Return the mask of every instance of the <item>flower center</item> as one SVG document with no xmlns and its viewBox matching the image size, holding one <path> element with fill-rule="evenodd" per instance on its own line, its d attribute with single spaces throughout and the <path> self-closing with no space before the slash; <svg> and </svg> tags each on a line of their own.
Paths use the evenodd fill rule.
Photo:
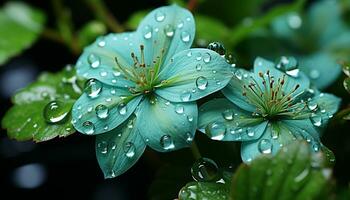
<svg viewBox="0 0 350 200">
<path fill-rule="evenodd" d="M 144 49 L 144 45 L 140 45 L 140 57 L 136 56 L 134 52 L 131 53 L 131 57 L 133 61 L 133 66 L 124 66 L 119 62 L 116 56 L 115 59 L 116 64 L 115 69 L 123 73 L 126 79 L 130 80 L 136 83 L 136 87 L 129 87 L 129 91 L 134 94 L 148 94 L 152 92 L 159 83 L 158 78 L 159 70 L 163 59 L 164 51 L 165 50 L 161 51 L 161 56 L 157 56 L 155 60 L 153 60 L 152 66 L 146 64 L 145 59 Z"/>
<path fill-rule="evenodd" d="M 297 94 L 296 92 L 300 85 L 298 84 L 293 87 L 288 92 L 286 86 L 286 76 L 284 75 L 276 80 L 275 81 L 275 77 L 271 76 L 269 69 L 265 74 L 259 71 L 259 80 L 255 80 L 254 77 L 250 77 L 251 79 L 248 85 L 243 85 L 243 96 L 247 97 L 248 101 L 256 107 L 256 112 L 253 114 L 256 116 L 261 116 L 269 120 L 274 120 L 279 119 L 282 117 L 292 117 L 299 113 L 303 111 L 306 106 L 306 103 L 302 101 L 297 102 L 297 97 L 299 97 L 303 92 Z M 260 80 L 262 84 L 258 85 Z"/>
</svg>

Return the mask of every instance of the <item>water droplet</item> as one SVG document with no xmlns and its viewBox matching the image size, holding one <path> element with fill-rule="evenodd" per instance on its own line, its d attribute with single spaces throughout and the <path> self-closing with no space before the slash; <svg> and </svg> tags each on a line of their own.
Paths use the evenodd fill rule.
<svg viewBox="0 0 350 200">
<path fill-rule="evenodd" d="M 177 28 L 181 29 L 184 25 L 184 22 L 181 20 L 179 20 L 177 24 Z"/>
<path fill-rule="evenodd" d="M 316 152 L 318 152 L 320 149 L 320 147 L 319 143 L 314 143 L 312 146 L 313 150 Z"/>
<path fill-rule="evenodd" d="M 313 113 L 310 118 L 310 119 L 314 126 L 319 127 L 322 125 L 322 117 L 319 115 Z"/>
<path fill-rule="evenodd" d="M 289 75 L 293 77 L 297 77 L 299 74 L 299 69 L 297 68 L 298 66 L 298 62 L 294 57 L 290 57 L 282 56 L 279 61 L 275 68 L 277 68 L 285 72 Z"/>
<path fill-rule="evenodd" d="M 193 137 L 191 133 L 188 132 L 186 135 L 187 136 L 186 141 L 187 143 L 191 143 L 193 141 Z"/>
<path fill-rule="evenodd" d="M 205 132 L 211 139 L 216 140 L 221 140 L 225 137 L 226 131 L 226 127 L 223 123 L 219 122 L 215 122 L 207 125 Z"/>
<path fill-rule="evenodd" d="M 109 110 L 107 106 L 101 104 L 99 105 L 95 108 L 95 111 L 98 118 L 103 119 L 107 118 L 109 113 Z"/>
<path fill-rule="evenodd" d="M 210 62 L 211 59 L 211 55 L 209 53 L 205 53 L 203 56 L 203 61 L 206 63 Z"/>
<path fill-rule="evenodd" d="M 153 30 L 151 26 L 147 25 L 146 25 L 143 30 L 143 35 L 145 39 L 150 39 L 152 36 L 152 30 Z"/>
<path fill-rule="evenodd" d="M 106 44 L 105 40 L 104 39 L 100 39 L 98 42 L 98 46 L 100 47 L 104 47 Z"/>
<path fill-rule="evenodd" d="M 299 15 L 292 13 L 294 14 L 289 15 L 288 18 L 288 23 L 289 27 L 293 29 L 297 29 L 301 27 L 302 23 L 302 20 L 300 16 Z"/>
<path fill-rule="evenodd" d="M 199 90 L 204 90 L 206 89 L 208 85 L 208 81 L 205 77 L 201 76 L 197 78 L 196 81 L 196 85 Z"/>
<path fill-rule="evenodd" d="M 308 105 L 308 109 L 311 111 L 316 111 L 318 107 L 318 104 L 315 102 L 309 102 Z"/>
<path fill-rule="evenodd" d="M 246 132 L 249 137 L 253 137 L 255 134 L 255 133 L 254 129 L 250 128 L 248 128 L 247 127 Z"/>
<path fill-rule="evenodd" d="M 99 95 L 102 90 L 102 86 L 101 82 L 97 81 L 99 80 L 94 79 L 90 79 L 86 82 L 85 86 L 85 90 L 84 90 L 87 95 L 91 98 L 95 98 L 99 96 Z"/>
<path fill-rule="evenodd" d="M 310 78 L 312 79 L 316 79 L 320 77 L 320 72 L 318 70 L 314 69 L 312 69 L 309 74 Z"/>
<path fill-rule="evenodd" d="M 106 77 L 107 76 L 107 72 L 105 71 L 101 71 L 100 74 L 101 77 Z"/>
<path fill-rule="evenodd" d="M 85 121 L 82 126 L 83 126 L 83 131 L 84 133 L 89 135 L 94 133 L 95 131 L 95 127 L 93 123 L 89 121 Z"/>
<path fill-rule="evenodd" d="M 294 77 L 298 77 L 299 75 L 300 70 L 297 68 L 296 69 L 288 70 L 287 69 L 286 74 L 288 74 L 290 76 Z"/>
<path fill-rule="evenodd" d="M 124 145 L 124 151 L 125 155 L 129 158 L 132 158 L 135 154 L 135 149 L 136 151 L 135 145 L 131 142 L 126 142 Z"/>
<path fill-rule="evenodd" d="M 268 139 L 262 139 L 261 141 L 260 139 L 258 146 L 258 151 L 259 149 L 260 153 L 265 154 L 271 154 L 272 152 L 272 148 L 273 146 L 270 140 Z"/>
<path fill-rule="evenodd" d="M 183 106 L 178 104 L 178 105 L 175 106 L 175 112 L 179 114 L 185 113 L 184 112 L 184 107 Z"/>
<path fill-rule="evenodd" d="M 103 142 L 99 142 L 97 145 L 97 148 L 100 153 L 105 154 L 108 152 L 108 143 L 105 141 L 101 141 Z"/>
<path fill-rule="evenodd" d="M 88 62 L 92 68 L 96 68 L 100 66 L 100 59 L 97 55 L 93 54 L 90 54 L 88 57 Z"/>
<path fill-rule="evenodd" d="M 190 41 L 191 37 L 189 33 L 187 31 L 183 31 L 182 33 L 181 31 L 181 40 L 186 43 Z"/>
<path fill-rule="evenodd" d="M 164 20 L 166 16 L 162 11 L 157 11 L 155 14 L 155 18 L 157 22 L 161 22 L 164 21 Z"/>
<path fill-rule="evenodd" d="M 236 70 L 234 74 L 237 79 L 242 80 L 243 74 L 241 70 Z"/>
<path fill-rule="evenodd" d="M 226 51 L 226 50 L 223 44 L 222 44 L 218 42 L 213 42 L 209 44 L 207 48 L 216 52 L 220 55 L 225 55 Z"/>
<path fill-rule="evenodd" d="M 232 121 L 234 117 L 234 113 L 233 110 L 229 109 L 225 110 L 222 114 L 222 115 L 225 120 Z"/>
<path fill-rule="evenodd" d="M 167 24 L 164 29 L 164 32 L 167 37 L 173 37 L 173 36 L 175 32 L 175 31 L 172 25 L 168 24 Z"/>
<path fill-rule="evenodd" d="M 188 115 L 187 118 L 188 121 L 191 122 L 194 120 L 194 117 L 190 115 Z"/>
<path fill-rule="evenodd" d="M 175 148 L 174 142 L 173 141 L 170 135 L 163 135 L 160 139 L 160 143 L 161 147 L 165 150 L 170 150 Z"/>
<path fill-rule="evenodd" d="M 202 69 L 202 64 L 200 63 L 199 62 L 196 66 L 196 70 L 199 71 Z"/>
<path fill-rule="evenodd" d="M 195 181 L 206 182 L 210 182 L 219 180 L 220 176 L 219 177 L 219 172 L 217 164 L 212 160 L 208 158 L 201 158 L 195 162 L 191 168 L 191 172 L 192 176 Z"/>
<path fill-rule="evenodd" d="M 191 57 L 192 56 L 192 52 L 190 50 L 187 54 L 188 57 Z"/>
<path fill-rule="evenodd" d="M 51 101 L 45 106 L 43 116 L 44 114 L 44 118 L 47 123 L 56 123 L 63 122 L 66 118 L 67 120 L 68 113 L 70 112 L 70 108 L 69 106 L 65 106 L 63 102 L 59 101 Z"/>
<path fill-rule="evenodd" d="M 127 106 L 123 103 L 122 103 L 118 105 L 118 111 L 120 115 L 125 115 L 127 112 Z"/>
<path fill-rule="evenodd" d="M 186 92 L 182 93 L 180 97 L 183 102 L 187 102 L 190 101 L 191 97 L 191 93 L 189 92 L 184 91 Z"/>
</svg>

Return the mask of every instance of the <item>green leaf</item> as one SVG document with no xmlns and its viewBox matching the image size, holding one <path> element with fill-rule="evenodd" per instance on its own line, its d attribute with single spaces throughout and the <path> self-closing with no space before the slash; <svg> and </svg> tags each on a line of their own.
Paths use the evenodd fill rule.
<svg viewBox="0 0 350 200">
<path fill-rule="evenodd" d="M 8 59 L 18 54 L 23 50 L 27 48 L 34 43 L 43 29 L 43 25 L 45 21 L 45 16 L 43 12 L 37 9 L 31 7 L 21 2 L 7 2 L 4 6 L 0 11 L 0 26 L 2 27 L 0 30 L 0 38 L 3 38 L 0 42 L 0 65 L 5 63 Z"/>
<path fill-rule="evenodd" d="M 142 11 L 138 11 L 134 13 L 133 13 L 126 23 L 126 26 L 130 29 L 137 29 L 137 28 L 139 24 L 142 20 L 150 11 L 151 10 L 140 10 Z"/>
<path fill-rule="evenodd" d="M 225 200 L 229 199 L 229 191 L 225 184 L 220 183 L 204 182 L 190 182 L 184 187 L 183 187 L 179 193 L 179 200 L 200 200 L 204 199 L 217 200 Z"/>
<path fill-rule="evenodd" d="M 200 46 L 207 46 L 210 42 L 217 41 L 218 41 L 225 44 L 225 43 L 228 39 L 229 35 L 229 29 L 220 21 L 214 18 L 212 18 L 208 16 L 201 15 L 197 15 L 195 16 L 196 24 L 196 43 Z"/>
<path fill-rule="evenodd" d="M 107 27 L 102 22 L 98 21 L 91 21 L 87 23 L 79 30 L 77 37 L 78 35 L 78 41 L 82 48 L 88 45 L 94 41 L 98 36 L 106 34 L 107 30 Z"/>
<path fill-rule="evenodd" d="M 2 120 L 2 127 L 7 130 L 8 137 L 21 141 L 33 139 L 36 142 L 46 141 L 58 137 L 65 137 L 75 132 L 75 131 L 71 123 L 71 116 L 70 112 L 74 103 L 81 93 L 80 85 L 82 84 L 82 80 L 78 80 L 75 75 L 75 71 L 69 66 L 62 71 L 57 73 L 49 73 L 45 72 L 39 76 L 38 80 L 24 88 L 15 94 L 12 99 L 14 106 L 7 112 Z"/>
<path fill-rule="evenodd" d="M 348 78 L 345 78 L 343 83 L 344 87 L 346 90 L 346 91 L 350 93 L 350 77 L 346 77 Z"/>
<path fill-rule="evenodd" d="M 256 159 L 248 165 L 242 164 L 236 172 L 232 183 L 231 198 L 235 200 L 244 200 L 248 199 L 253 200 L 257 199 L 262 200 L 268 200 L 272 199 L 277 200 L 288 200 L 319 199 L 326 196 L 327 188 L 329 181 L 331 170 L 324 167 L 324 155 L 321 153 L 313 153 L 306 143 L 296 142 L 284 148 L 274 157 L 261 157 Z"/>
<path fill-rule="evenodd" d="M 268 25 L 274 20 L 278 17 L 290 12 L 295 12 L 301 9 L 305 1 L 306 0 L 299 0 L 292 3 L 283 5 L 277 6 L 268 11 L 264 16 L 246 21 L 235 27 L 231 30 L 229 41 L 230 45 L 233 46 L 237 45 L 237 44 L 248 36 L 253 32 L 263 27 Z"/>
</svg>

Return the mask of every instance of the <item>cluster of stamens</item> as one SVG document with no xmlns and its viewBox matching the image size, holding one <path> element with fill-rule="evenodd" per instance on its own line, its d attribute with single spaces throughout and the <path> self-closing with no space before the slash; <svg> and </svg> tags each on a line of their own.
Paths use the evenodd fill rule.
<svg viewBox="0 0 350 200">
<path fill-rule="evenodd" d="M 248 101 L 252 104 L 256 106 L 256 113 L 253 115 L 258 115 L 271 120 L 278 116 L 294 116 L 299 113 L 303 111 L 306 106 L 306 102 L 296 102 L 296 98 L 302 94 L 303 92 L 296 94 L 296 90 L 301 86 L 298 84 L 288 93 L 283 92 L 286 81 L 286 74 L 276 80 L 275 82 L 275 78 L 270 74 L 270 70 L 265 73 L 259 72 L 259 77 L 262 82 L 262 89 L 257 80 L 252 77 L 250 83 L 243 86 L 243 96 L 247 97 Z"/>
<path fill-rule="evenodd" d="M 161 65 L 162 59 L 164 52 L 164 50 L 161 51 L 161 56 L 157 56 L 152 62 L 153 66 L 147 65 L 145 61 L 144 45 L 140 45 L 140 59 L 136 56 L 134 52 L 131 52 L 131 57 L 133 61 L 133 66 L 123 66 L 119 61 L 117 57 L 115 57 L 115 70 L 123 74 L 127 80 L 130 80 L 136 83 L 136 87 L 129 87 L 129 91 L 134 94 L 142 94 L 140 93 L 146 94 L 150 93 L 154 88 L 157 83 L 157 77 Z"/>
</svg>

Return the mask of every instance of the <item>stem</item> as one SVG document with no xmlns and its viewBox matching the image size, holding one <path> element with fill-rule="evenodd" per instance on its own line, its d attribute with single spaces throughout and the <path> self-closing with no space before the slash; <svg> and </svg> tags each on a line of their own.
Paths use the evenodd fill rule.
<svg viewBox="0 0 350 200">
<path fill-rule="evenodd" d="M 196 159 L 194 160 L 198 160 L 203 157 L 201 155 L 199 149 L 195 141 L 193 141 L 191 146 L 191 150 L 194 158 Z"/>
<path fill-rule="evenodd" d="M 350 113 L 350 107 L 348 107 L 344 109 L 337 113 L 334 118 L 334 121 L 343 120 L 343 117 L 348 114 Z"/>
<path fill-rule="evenodd" d="M 47 39 L 52 40 L 59 43 L 65 44 L 65 42 L 61 36 L 57 31 L 52 29 L 47 28 L 43 30 L 42 35 L 43 37 Z"/>
<path fill-rule="evenodd" d="M 117 32 L 123 32 L 124 30 L 123 26 L 119 23 L 116 19 L 107 8 L 103 1 L 101 0 L 85 0 L 85 1 L 90 8 L 91 8 L 95 15 L 97 19 L 98 19 L 104 22 L 112 31 Z"/>
<path fill-rule="evenodd" d="M 196 8 L 198 4 L 197 5 L 198 1 L 196 0 L 189 0 L 188 5 L 187 3 L 187 7 L 190 11 L 194 11 Z"/>
</svg>

